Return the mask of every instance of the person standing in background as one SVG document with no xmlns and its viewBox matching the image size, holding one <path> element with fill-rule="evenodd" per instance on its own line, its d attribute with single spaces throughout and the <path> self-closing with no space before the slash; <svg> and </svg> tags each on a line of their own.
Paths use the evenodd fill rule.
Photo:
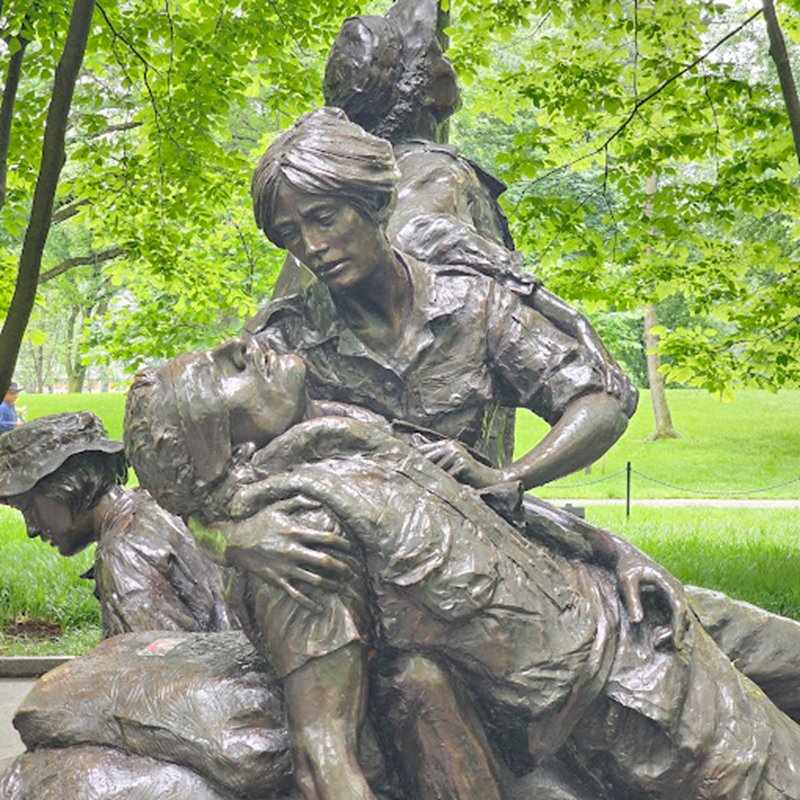
<svg viewBox="0 0 800 800">
<path fill-rule="evenodd" d="M 11 382 L 3 400 L 0 404 L 0 434 L 5 433 L 23 424 L 23 420 L 19 416 L 15 407 L 16 402 L 22 389 L 17 383 Z"/>
</svg>

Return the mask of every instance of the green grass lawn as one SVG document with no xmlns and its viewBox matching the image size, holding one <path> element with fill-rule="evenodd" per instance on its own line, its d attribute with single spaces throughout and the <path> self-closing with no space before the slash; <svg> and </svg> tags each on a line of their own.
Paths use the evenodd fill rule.
<svg viewBox="0 0 800 800">
<path fill-rule="evenodd" d="M 800 510 L 696 508 L 654 508 L 636 507 L 629 522 L 625 521 L 624 508 L 587 506 L 587 519 L 592 523 L 611 530 L 628 539 L 666 567 L 684 583 L 712 588 L 785 616 L 800 620 Z"/>
<path fill-rule="evenodd" d="M 669 390 L 668 397 L 675 425 L 684 438 L 679 440 L 647 441 L 653 427 L 649 393 L 643 390 L 637 412 L 624 436 L 601 461 L 593 466 L 590 474 L 577 473 L 536 491 L 543 497 L 621 498 L 625 496 L 625 476 L 608 477 L 624 469 L 628 459 L 636 472 L 685 488 L 681 490 L 657 484 L 637 474 L 633 475 L 633 496 L 638 498 L 700 496 L 704 493 L 735 492 L 740 496 L 800 498 L 800 445 L 800 390 L 785 390 L 776 394 L 754 390 L 740 392 L 733 401 L 724 403 L 705 392 L 689 390 Z M 91 410 L 102 419 L 112 438 L 121 438 L 125 393 L 100 394 L 26 395 L 19 402 L 28 407 L 28 419 L 62 411 Z M 529 412 L 521 411 L 517 420 L 517 456 L 529 449 L 547 432 L 547 425 Z M 795 483 L 764 493 L 748 494 L 751 490 L 791 481 Z M 590 485 L 572 486 L 600 480 Z"/>
<path fill-rule="evenodd" d="M 0 506 L 0 655 L 69 654 L 85 652 L 100 640 L 100 619 L 99 606 L 92 593 L 93 583 L 79 576 L 93 564 L 93 547 L 71 558 L 61 557 L 55 549 L 38 539 L 30 540 L 27 536 L 21 514 L 5 506 Z M 56 624 L 62 631 L 58 640 L 29 642 L 23 637 L 9 636 L 2 632 L 12 623 L 24 625 L 33 621 L 44 621 Z"/>
<path fill-rule="evenodd" d="M 702 508 L 655 509 L 637 507 L 631 520 L 626 523 L 623 508 L 588 506 L 588 520 L 630 539 L 685 582 L 714 588 L 767 609 L 800 620 L 800 529 L 796 511 Z M 59 641 L 33 643 L 9 636 L 0 636 L 0 655 L 78 653 L 89 649 L 100 640 L 100 611 L 91 591 L 91 583 L 79 577 L 93 562 L 91 549 L 69 559 L 60 557 L 53 549 L 39 541 L 28 541 L 20 515 L 10 509 L 0 506 L 0 628 L 13 620 L 40 619 L 57 623 L 63 631 Z"/>
<path fill-rule="evenodd" d="M 625 434 L 603 459 L 592 467 L 590 475 L 580 472 L 536 490 L 541 497 L 621 498 L 625 496 L 625 475 L 610 476 L 624 470 L 629 459 L 634 471 L 683 488 L 676 489 L 653 482 L 637 474 L 632 475 L 632 497 L 691 497 L 734 491 L 740 497 L 800 498 L 800 416 L 800 390 L 785 390 L 775 394 L 757 390 L 739 392 L 734 401 L 723 403 L 705 392 L 689 390 L 670 390 L 668 397 L 675 426 L 683 438 L 676 440 L 647 441 L 646 437 L 653 431 L 653 418 L 648 391 L 643 391 L 637 412 Z M 528 412 L 520 412 L 517 419 L 517 456 L 531 448 L 547 431 L 547 425 Z M 792 484 L 768 492 L 751 494 L 751 490 L 791 481 Z M 600 482 L 578 486 L 593 481 Z"/>
<path fill-rule="evenodd" d="M 62 412 L 87 410 L 96 414 L 102 421 L 112 439 L 121 439 L 124 411 L 125 393 L 120 392 L 73 394 L 33 394 L 27 392 L 19 396 L 18 405 L 26 408 L 25 420 L 30 421 L 39 417 Z"/>
</svg>

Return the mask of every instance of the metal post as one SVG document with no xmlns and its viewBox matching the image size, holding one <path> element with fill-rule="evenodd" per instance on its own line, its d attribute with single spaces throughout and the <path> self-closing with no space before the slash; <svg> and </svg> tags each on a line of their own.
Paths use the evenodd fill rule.
<svg viewBox="0 0 800 800">
<path fill-rule="evenodd" d="M 631 461 L 627 461 L 626 468 L 626 519 L 630 519 L 631 495 Z"/>
</svg>

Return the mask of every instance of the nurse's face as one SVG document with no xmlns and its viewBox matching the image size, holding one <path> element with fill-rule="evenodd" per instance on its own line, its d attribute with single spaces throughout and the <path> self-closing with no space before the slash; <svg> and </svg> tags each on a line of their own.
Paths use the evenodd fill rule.
<svg viewBox="0 0 800 800">
<path fill-rule="evenodd" d="M 278 189 L 272 227 L 291 254 L 310 269 L 318 279 L 325 283 L 333 293 L 345 292 L 358 286 L 376 274 L 382 267 L 391 253 L 383 229 L 349 202 L 331 196 L 313 195 L 294 188 L 284 181 Z"/>
<path fill-rule="evenodd" d="M 281 355 L 249 336 L 240 336 L 225 343 L 209 352 L 217 369 L 219 398 L 230 418 L 231 441 L 234 446 L 250 441 L 261 447 L 303 418 L 306 404 L 305 386 L 306 368 L 302 358 L 293 354 Z"/>
</svg>

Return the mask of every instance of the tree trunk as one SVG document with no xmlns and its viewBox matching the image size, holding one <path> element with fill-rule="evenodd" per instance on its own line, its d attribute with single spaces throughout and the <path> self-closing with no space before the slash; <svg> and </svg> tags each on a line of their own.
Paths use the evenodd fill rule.
<svg viewBox="0 0 800 800">
<path fill-rule="evenodd" d="M 85 382 L 87 367 L 78 361 L 71 365 L 71 370 L 67 377 L 67 392 L 79 394 L 83 392 Z"/>
<path fill-rule="evenodd" d="M 34 365 L 35 374 L 36 392 L 40 394 L 44 392 L 44 387 L 45 383 L 44 376 L 44 350 L 43 346 L 31 346 L 32 358 Z"/>
<path fill-rule="evenodd" d="M 58 181 L 65 158 L 65 135 L 74 88 L 85 51 L 94 7 L 94 0 L 74 0 L 66 42 L 56 70 L 52 94 L 46 120 L 40 168 L 33 197 L 30 216 L 20 256 L 15 289 L 0 336 L 0 393 L 4 394 L 11 380 L 21 344 L 35 299 L 43 251 L 48 235 Z"/>
<path fill-rule="evenodd" d="M 664 378 L 660 370 L 660 357 L 658 351 L 659 340 L 657 336 L 651 333 L 651 329 L 658 324 L 657 312 L 654 302 L 645 306 L 644 325 L 645 347 L 648 378 L 655 423 L 655 431 L 648 438 L 652 439 L 669 438 L 680 438 L 680 434 L 674 429 L 667 401 Z M 646 198 L 644 206 L 644 212 L 648 219 L 652 219 L 653 209 L 652 199 L 658 188 L 658 173 L 653 173 L 648 180 L 645 190 Z M 648 246 L 647 253 L 651 256 L 651 250 Z"/>
<path fill-rule="evenodd" d="M 450 43 L 449 36 L 445 33 L 445 29 L 450 25 L 452 9 L 452 3 L 448 4 L 446 11 L 443 7 L 441 2 L 438 2 L 437 33 L 437 38 L 443 51 L 447 50 Z"/>
<path fill-rule="evenodd" d="M 770 44 L 769 52 L 777 70 L 791 128 L 798 161 L 800 161 L 800 103 L 784 39 L 772 0 L 763 0 L 764 15 Z"/>
<path fill-rule="evenodd" d="M 83 318 L 82 309 L 74 306 L 70 311 L 67 325 L 65 358 L 64 362 L 67 378 L 67 390 L 71 393 L 82 393 L 86 374 L 86 366 L 81 363 L 80 345 L 79 341 L 81 325 Z"/>
<path fill-rule="evenodd" d="M 446 52 L 450 43 L 449 36 L 445 33 L 445 29 L 450 25 L 452 5 L 452 1 L 444 10 L 441 0 L 437 4 L 438 10 L 436 35 L 443 52 Z M 450 132 L 450 120 L 448 119 L 437 126 L 436 137 L 436 141 L 440 143 L 448 143 Z"/>
<path fill-rule="evenodd" d="M 13 116 L 13 111 L 20 79 L 22 63 L 28 40 L 21 36 L 17 39 L 20 48 L 9 58 L 6 80 L 0 105 L 0 209 L 2 209 L 6 198 L 8 165 L 8 153 L 10 145 Z"/>
<path fill-rule="evenodd" d="M 657 336 L 651 333 L 651 329 L 658 324 L 657 312 L 654 304 L 648 304 L 645 309 L 644 324 L 648 379 L 655 422 L 655 430 L 649 439 L 674 438 L 680 438 L 680 435 L 673 426 L 666 396 L 664 377 L 660 371 L 660 359 L 658 351 L 659 340 Z"/>
</svg>

